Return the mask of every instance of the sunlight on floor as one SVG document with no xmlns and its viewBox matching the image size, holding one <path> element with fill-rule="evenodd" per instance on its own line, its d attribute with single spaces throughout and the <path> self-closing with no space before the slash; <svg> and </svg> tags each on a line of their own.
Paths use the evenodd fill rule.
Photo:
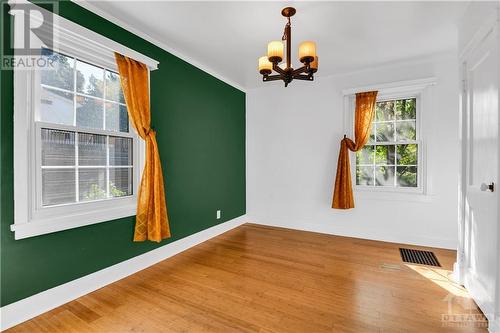
<svg viewBox="0 0 500 333">
<path fill-rule="evenodd" d="M 406 264 L 407 267 L 418 273 L 422 276 L 428 279 L 455 296 L 470 298 L 469 294 L 465 288 L 454 281 L 451 277 L 452 272 L 451 271 L 440 268 L 429 267 L 416 265 Z"/>
</svg>

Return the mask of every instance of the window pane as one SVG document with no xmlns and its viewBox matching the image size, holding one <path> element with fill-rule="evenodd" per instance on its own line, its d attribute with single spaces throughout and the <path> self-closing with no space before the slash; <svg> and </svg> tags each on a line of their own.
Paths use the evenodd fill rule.
<svg viewBox="0 0 500 333">
<path fill-rule="evenodd" d="M 76 66 L 77 74 L 77 92 L 85 93 L 85 94 L 98 97 L 103 97 L 103 91 L 104 71 L 102 68 L 77 60 Z"/>
<path fill-rule="evenodd" d="M 106 99 L 109 100 L 118 102 L 123 103 L 125 103 L 123 92 L 121 86 L 119 74 L 106 70 L 105 74 L 106 84 Z"/>
<path fill-rule="evenodd" d="M 133 183 L 132 179 L 133 169 L 131 168 L 109 168 L 109 176 L 110 178 L 109 182 L 110 195 L 113 197 L 119 197 L 123 196 L 132 195 L 132 191 Z"/>
<path fill-rule="evenodd" d="M 73 94 L 43 87 L 42 86 L 41 93 L 39 115 L 40 121 L 54 123 L 58 124 L 73 125 L 74 114 L 73 107 Z"/>
<path fill-rule="evenodd" d="M 416 144 L 408 144 L 406 145 L 398 145 L 397 148 L 397 164 L 400 165 L 416 165 L 417 163 L 418 148 Z"/>
<path fill-rule="evenodd" d="M 396 126 L 397 138 L 398 141 L 409 140 L 416 140 L 416 122 L 414 121 L 402 121 L 400 122 L 396 122 Z"/>
<path fill-rule="evenodd" d="M 398 186 L 405 187 L 417 187 L 417 167 L 415 166 L 397 166 L 397 180 Z"/>
<path fill-rule="evenodd" d="M 78 133 L 78 155 L 79 165 L 86 166 L 106 166 L 106 136 L 84 133 Z"/>
<path fill-rule="evenodd" d="M 106 129 L 114 131 L 127 132 L 129 131 L 128 125 L 129 123 L 127 110 L 125 106 L 115 103 L 106 102 Z"/>
<path fill-rule="evenodd" d="M 377 126 L 376 134 L 376 138 L 377 142 L 390 142 L 394 141 L 394 123 L 377 123 L 376 128 Z"/>
<path fill-rule="evenodd" d="M 394 165 L 395 163 L 394 158 L 395 160 L 395 146 L 393 145 L 384 145 L 382 146 L 376 146 L 375 155 L 375 163 L 378 165 Z"/>
<path fill-rule="evenodd" d="M 42 169 L 42 205 L 45 206 L 76 202 L 75 201 L 75 191 L 76 186 L 75 179 L 75 169 Z"/>
<path fill-rule="evenodd" d="M 360 151 L 356 152 L 356 163 L 357 165 L 364 164 L 374 164 L 374 146 L 365 145 Z"/>
<path fill-rule="evenodd" d="M 79 169 L 79 197 L 80 201 L 97 200 L 106 198 L 106 171 L 103 167 L 102 169 Z"/>
<path fill-rule="evenodd" d="M 356 171 L 356 184 L 359 185 L 373 185 L 374 183 L 373 175 L 374 173 L 374 167 L 357 166 Z"/>
<path fill-rule="evenodd" d="M 102 100 L 95 99 L 82 96 L 76 96 L 77 108 L 76 126 L 80 127 L 102 129 L 103 129 L 103 104 Z"/>
<path fill-rule="evenodd" d="M 42 146 L 41 150 L 42 166 L 71 166 L 75 165 L 75 133 L 73 132 L 49 129 L 41 129 L 41 136 Z"/>
<path fill-rule="evenodd" d="M 394 101 L 386 101 L 384 102 L 380 102 L 376 103 L 376 113 L 375 120 L 378 121 L 389 121 L 394 119 Z"/>
<path fill-rule="evenodd" d="M 53 51 L 47 49 L 43 49 L 43 57 L 47 59 L 47 63 L 52 64 L 52 66 L 48 66 L 47 69 L 40 70 L 41 76 L 41 83 L 50 86 L 68 90 L 73 92 L 74 80 L 74 59 Z"/>
<path fill-rule="evenodd" d="M 376 185 L 379 186 L 394 186 L 394 166 L 378 166 L 380 167 L 376 167 L 375 173 L 375 177 Z"/>
<path fill-rule="evenodd" d="M 400 120 L 412 119 L 416 119 L 416 99 L 414 98 L 412 99 L 408 99 L 400 100 L 396 101 L 395 110 L 396 108 L 396 119 Z"/>
<path fill-rule="evenodd" d="M 128 166 L 132 166 L 133 162 L 133 153 L 132 138 L 125 138 L 115 137 L 109 136 L 109 161 L 110 165 L 121 166 L 127 165 Z"/>
</svg>

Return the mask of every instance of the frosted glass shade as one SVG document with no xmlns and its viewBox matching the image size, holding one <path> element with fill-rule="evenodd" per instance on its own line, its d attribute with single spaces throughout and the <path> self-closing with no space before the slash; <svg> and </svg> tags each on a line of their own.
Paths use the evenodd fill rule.
<svg viewBox="0 0 500 333">
<path fill-rule="evenodd" d="M 315 56 L 314 60 L 310 63 L 310 68 L 312 69 L 313 73 L 317 71 L 318 69 L 318 56 Z"/>
<path fill-rule="evenodd" d="M 284 46 L 282 42 L 283 41 L 271 41 L 268 45 L 268 49 L 267 56 L 269 61 L 272 62 L 281 62 L 283 58 Z"/>
<path fill-rule="evenodd" d="M 269 75 L 272 71 L 273 64 L 269 61 L 267 56 L 262 56 L 264 57 L 260 57 L 258 61 L 259 65 L 259 72 L 264 75 L 265 74 Z"/>
<path fill-rule="evenodd" d="M 306 42 L 302 42 L 299 46 L 299 58 L 302 63 L 308 62 L 312 62 L 315 59 L 316 55 L 316 45 L 314 42 L 308 41 L 304 41 Z"/>
</svg>

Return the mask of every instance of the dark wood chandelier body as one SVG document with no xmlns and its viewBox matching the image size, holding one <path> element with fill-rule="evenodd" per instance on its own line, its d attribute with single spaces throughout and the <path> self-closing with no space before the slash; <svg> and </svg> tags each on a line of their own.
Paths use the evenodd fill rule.
<svg viewBox="0 0 500 333">
<path fill-rule="evenodd" d="M 286 67 L 281 67 L 280 63 L 283 59 L 283 43 L 280 41 L 273 41 L 268 44 L 268 52 L 267 57 L 261 57 L 259 60 L 259 71 L 263 76 L 263 82 L 282 80 L 285 84 L 286 88 L 289 83 L 295 79 L 299 80 L 314 81 L 314 74 L 318 68 L 318 58 L 316 55 L 316 48 L 315 43 L 309 41 L 301 43 L 299 50 L 299 59 L 302 64 L 301 68 L 293 69 L 291 61 L 291 18 L 297 11 L 292 7 L 287 7 L 282 10 L 282 14 L 288 21 L 285 27 L 282 41 L 286 41 Z M 278 74 L 271 75 L 273 71 Z"/>
</svg>

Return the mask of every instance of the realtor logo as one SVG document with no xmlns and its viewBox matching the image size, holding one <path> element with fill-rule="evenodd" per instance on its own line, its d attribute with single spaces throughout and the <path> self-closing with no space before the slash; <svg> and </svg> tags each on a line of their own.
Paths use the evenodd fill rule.
<svg viewBox="0 0 500 333">
<path fill-rule="evenodd" d="M 19 69 L 44 68 L 51 67 L 47 57 L 43 57 L 43 53 L 47 54 L 47 51 L 54 49 L 54 17 L 58 10 L 58 1 L 39 1 L 35 5 L 31 3 L 22 1 L 9 1 L 9 4 L 2 2 L 1 9 L 1 13 L 2 18 L 11 19 L 10 24 L 2 24 L 1 45 L 2 45 L 1 54 L 2 59 L 1 64 L 1 69 L 8 69 L 15 68 Z M 7 37 L 9 42 L 5 43 Z M 9 15 L 6 15 L 6 10 Z"/>
<path fill-rule="evenodd" d="M 469 327 L 488 328 L 488 321 L 486 317 L 476 306 L 472 299 L 465 297 L 458 297 L 450 293 L 442 300 L 448 303 L 448 314 L 441 314 L 441 319 L 442 327 L 449 327 L 460 328 Z M 461 308 L 460 312 L 454 311 L 454 308 Z"/>
</svg>

